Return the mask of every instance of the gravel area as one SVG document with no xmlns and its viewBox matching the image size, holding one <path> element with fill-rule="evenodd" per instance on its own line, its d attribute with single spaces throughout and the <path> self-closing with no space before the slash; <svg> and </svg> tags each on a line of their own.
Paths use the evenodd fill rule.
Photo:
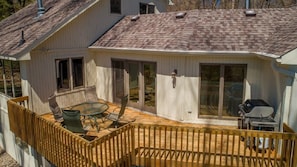
<svg viewBox="0 0 297 167">
<path fill-rule="evenodd" d="M 20 167 L 20 165 L 18 165 L 18 164 L 9 154 L 5 152 L 5 150 L 0 147 L 0 167 Z"/>
</svg>

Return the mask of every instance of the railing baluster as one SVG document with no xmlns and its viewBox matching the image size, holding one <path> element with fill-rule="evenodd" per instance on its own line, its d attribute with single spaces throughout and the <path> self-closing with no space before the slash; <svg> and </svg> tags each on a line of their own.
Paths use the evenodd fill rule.
<svg viewBox="0 0 297 167">
<path fill-rule="evenodd" d="M 226 144 L 227 144 L 226 148 L 225 161 L 225 165 L 228 166 L 228 160 L 229 156 L 228 158 L 229 152 L 228 154 L 229 150 L 229 133 L 230 132 L 226 131 L 226 141 L 227 139 Z"/>
<path fill-rule="evenodd" d="M 169 135 L 170 133 L 169 140 L 169 153 L 168 156 L 169 154 L 170 166 L 172 166 L 172 130 L 173 132 L 172 127 L 170 127 L 170 130 Z"/>
<path fill-rule="evenodd" d="M 290 166 L 296 167 L 297 165 L 297 139 L 296 136 L 292 142 L 292 148 L 293 148 L 291 152 L 290 158 L 292 159 L 292 165 Z"/>
<path fill-rule="evenodd" d="M 265 162 L 264 156 L 266 153 L 266 147 L 265 149 L 266 141 L 266 136 L 267 135 L 263 134 L 263 143 L 261 153 L 262 153 L 261 162 L 262 163 L 259 163 L 261 167 L 265 166 L 264 165 L 264 160 Z"/>
<path fill-rule="evenodd" d="M 137 144 L 138 142 L 138 148 L 137 146 L 138 150 L 138 165 L 141 166 L 141 155 L 140 140 L 140 125 L 137 125 L 137 129 L 138 133 L 137 134 L 138 140 Z"/>
<path fill-rule="evenodd" d="M 200 162 L 200 129 L 198 129 L 197 138 L 198 136 L 197 145 L 197 153 L 198 151 L 197 158 L 197 163 L 199 166 Z"/>
<path fill-rule="evenodd" d="M 156 128 L 154 125 L 153 130 L 153 140 L 154 138 L 153 143 L 153 156 L 154 154 L 153 161 L 153 166 L 156 166 Z"/>
<path fill-rule="evenodd" d="M 211 153 L 212 155 L 211 144 L 212 138 L 211 131 L 212 130 L 208 129 L 207 133 L 209 137 L 208 144 L 208 152 L 207 150 L 208 154 L 208 155 L 207 159 L 208 157 L 207 162 L 208 160 L 207 164 L 209 165 L 211 160 L 211 155 L 212 157 Z"/>
<path fill-rule="evenodd" d="M 195 155 L 194 148 L 195 143 L 194 140 L 195 142 L 194 137 L 194 128 L 191 129 L 192 136 L 191 147 L 192 145 L 191 152 L 192 157 L 191 162 L 191 167 L 195 166 L 194 165 L 194 159 Z"/>
<path fill-rule="evenodd" d="M 242 148 L 241 147 L 241 143 L 240 145 L 241 139 L 241 131 L 238 132 L 236 138 L 237 136 L 237 145 L 238 145 L 236 157 L 236 166 L 243 166 L 241 165 L 240 164 L 241 161 L 240 160 L 241 152 L 240 152 Z"/>
<path fill-rule="evenodd" d="M 189 149 L 189 130 L 187 127 L 186 132 L 186 150 L 183 151 L 185 151 L 186 161 L 186 167 L 188 167 L 189 155 L 190 150 Z"/>
<path fill-rule="evenodd" d="M 205 163 L 205 158 L 206 154 L 205 156 L 206 152 L 206 147 L 205 149 L 206 143 L 206 138 L 205 140 L 206 136 L 206 133 L 204 128 L 203 133 L 203 148 L 202 155 L 203 153 L 202 162 L 203 166 Z"/>
<path fill-rule="evenodd" d="M 231 149 L 232 147 L 231 152 L 231 166 L 235 165 L 234 164 L 234 161 L 233 163 L 234 159 L 234 151 L 235 147 L 234 149 L 235 141 L 235 136 L 234 132 L 231 132 L 232 138 L 232 140 Z"/>
<path fill-rule="evenodd" d="M 161 167 L 162 157 L 163 153 L 161 152 L 161 148 L 162 149 L 164 145 L 162 145 L 162 140 L 163 142 L 162 138 L 163 140 L 162 134 L 162 129 L 164 131 L 163 134 L 165 134 L 164 138 L 165 136 L 166 138 L 166 134 L 164 133 L 167 132 L 163 129 L 164 128 L 159 126 L 159 131 L 158 136 L 159 134 L 159 167 Z M 165 139 L 164 140 L 165 142 Z"/>
<path fill-rule="evenodd" d="M 224 138 L 223 134 L 224 135 L 222 130 L 220 130 L 221 140 L 220 154 L 220 164 L 222 164 L 223 148 L 223 143 L 222 145 L 223 141 L 223 136 Z"/>
<path fill-rule="evenodd" d="M 173 130 L 174 128 L 174 132 L 177 137 L 176 137 L 171 140 L 175 141 L 171 143 L 174 143 L 174 146 L 171 147 L 172 159 L 172 164 L 175 164 L 175 166 L 178 166 L 177 161 L 178 158 L 180 158 L 182 162 L 182 155 L 180 154 L 179 153 L 182 148 L 181 149 L 182 145 L 180 146 L 179 146 L 183 139 L 182 132 L 179 127 L 174 127 Z"/>
</svg>

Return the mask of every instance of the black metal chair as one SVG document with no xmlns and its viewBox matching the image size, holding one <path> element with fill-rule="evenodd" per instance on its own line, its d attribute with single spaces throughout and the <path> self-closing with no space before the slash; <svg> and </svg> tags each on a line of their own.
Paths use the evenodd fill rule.
<svg viewBox="0 0 297 167">
<path fill-rule="evenodd" d="M 117 108 L 114 109 L 113 112 L 109 113 L 105 118 L 109 120 L 113 121 L 113 125 L 114 125 L 116 129 L 118 127 L 120 118 L 123 116 L 125 111 L 128 100 L 128 95 L 127 95 L 123 97 L 122 96 L 121 102 L 121 106 Z M 117 110 L 120 109 L 120 111 L 118 112 L 114 112 Z"/>
<path fill-rule="evenodd" d="M 56 95 L 54 94 L 52 95 L 48 98 L 48 100 L 49 106 L 54 116 L 54 119 L 58 122 L 62 123 L 63 122 L 63 118 L 61 109 L 56 101 Z"/>
<path fill-rule="evenodd" d="M 64 123 L 64 127 L 70 131 L 76 133 L 80 133 L 85 134 L 87 131 L 83 129 L 83 126 L 81 122 L 81 118 L 80 111 L 78 110 L 63 110 L 62 115 L 63 115 Z"/>
<path fill-rule="evenodd" d="M 94 86 L 88 86 L 90 87 L 86 87 L 85 90 L 85 98 L 87 102 L 98 102 L 99 99 L 96 93 L 96 87 Z"/>
<path fill-rule="evenodd" d="M 95 136 L 91 135 L 87 135 L 88 130 L 86 130 L 84 129 L 82 124 L 81 119 L 80 111 L 78 110 L 68 110 L 64 109 L 62 113 L 64 119 L 63 126 L 64 127 L 70 131 L 74 133 L 78 133 L 79 136 L 89 141 L 91 141 L 97 138 L 96 134 Z"/>
</svg>

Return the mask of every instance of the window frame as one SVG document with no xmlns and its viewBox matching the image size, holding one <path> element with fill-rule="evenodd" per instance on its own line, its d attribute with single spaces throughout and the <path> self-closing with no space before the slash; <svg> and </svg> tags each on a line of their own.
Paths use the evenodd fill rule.
<svg viewBox="0 0 297 167">
<path fill-rule="evenodd" d="M 215 63 L 201 63 L 199 66 L 199 91 L 198 112 L 198 118 L 211 118 L 223 120 L 230 120 L 238 119 L 239 116 L 223 116 L 224 98 L 226 92 L 224 92 L 225 86 L 225 67 L 228 66 L 243 66 L 244 68 L 244 74 L 242 84 L 243 84 L 242 101 L 244 100 L 245 94 L 245 82 L 247 75 L 247 64 L 241 63 L 236 64 L 232 64 L 228 63 L 229 64 Z M 210 65 L 208 66 L 215 65 L 216 65 L 220 67 L 219 82 L 219 89 L 218 93 L 219 95 L 218 104 L 217 115 L 210 115 L 212 114 L 206 115 L 202 115 L 201 112 L 201 99 L 202 79 L 202 66 L 204 66 L 205 65 Z"/>
<path fill-rule="evenodd" d="M 139 14 L 154 14 L 156 10 L 156 6 L 152 4 L 140 2 L 139 5 Z M 149 11 L 150 7 L 153 7 L 154 11 L 153 9 L 153 13 L 149 12 L 150 10 Z M 142 10 L 141 11 L 142 6 L 145 7 L 145 12 L 141 12 Z"/>
<path fill-rule="evenodd" d="M 13 97 L 21 97 L 22 95 L 22 82 L 21 84 L 22 78 L 21 80 L 20 62 L 18 61 L 14 61 L 10 60 L 0 59 L 0 71 L 1 76 L 0 89 L 0 93 L 2 93 L 8 96 Z"/>
<path fill-rule="evenodd" d="M 56 84 L 57 92 L 59 93 L 73 90 L 78 89 L 84 87 L 85 83 L 84 67 L 84 58 L 82 57 L 70 57 L 68 58 L 58 58 L 54 60 L 55 64 L 55 72 Z M 77 72 L 73 71 L 78 68 L 74 67 L 75 63 L 74 60 L 81 60 L 81 68 L 80 74 L 82 81 L 81 80 L 81 85 L 76 86 L 75 81 L 77 81 L 75 78 Z M 61 69 L 65 69 L 67 70 L 66 73 L 62 73 L 64 74 L 61 73 Z M 62 79 L 65 78 L 67 79 L 64 79 L 66 84 L 63 87 Z M 60 64 L 61 61 L 66 61 L 66 63 L 64 64 Z M 66 65 L 66 67 L 60 67 L 64 65 Z M 62 77 L 65 76 L 65 74 L 67 74 L 67 77 Z"/>
<path fill-rule="evenodd" d="M 121 0 L 110 0 L 110 13 L 113 14 L 121 14 L 122 13 Z"/>
</svg>

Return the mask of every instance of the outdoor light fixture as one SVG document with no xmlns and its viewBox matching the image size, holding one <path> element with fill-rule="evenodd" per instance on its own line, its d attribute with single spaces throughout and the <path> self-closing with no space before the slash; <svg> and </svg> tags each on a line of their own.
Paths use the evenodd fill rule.
<svg viewBox="0 0 297 167">
<path fill-rule="evenodd" d="M 174 89 L 176 86 L 176 81 L 177 69 L 174 69 L 171 74 L 172 78 L 172 83 Z"/>
</svg>

